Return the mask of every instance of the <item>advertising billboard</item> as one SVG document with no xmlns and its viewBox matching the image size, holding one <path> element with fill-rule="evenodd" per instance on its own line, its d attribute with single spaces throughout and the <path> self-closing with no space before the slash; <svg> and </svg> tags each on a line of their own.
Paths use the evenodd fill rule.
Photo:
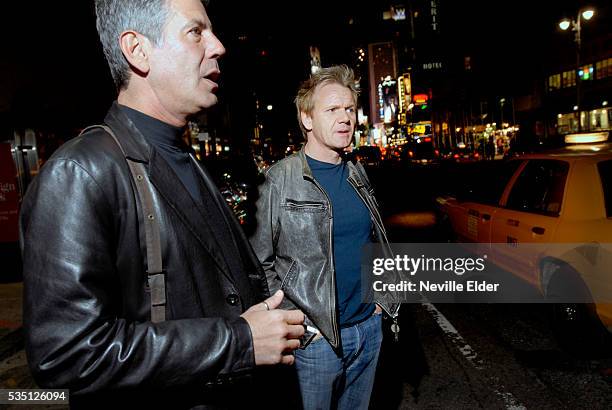
<svg viewBox="0 0 612 410">
<path fill-rule="evenodd" d="M 18 221 L 19 199 L 17 173 L 11 150 L 11 145 L 7 143 L 0 143 L 0 242 L 18 242 Z"/>
</svg>

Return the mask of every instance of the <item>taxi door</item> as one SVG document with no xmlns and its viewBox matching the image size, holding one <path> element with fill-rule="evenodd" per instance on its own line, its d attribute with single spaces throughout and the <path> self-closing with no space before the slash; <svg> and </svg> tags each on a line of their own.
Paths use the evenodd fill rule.
<svg viewBox="0 0 612 410">
<path fill-rule="evenodd" d="M 496 213 L 496 208 L 497 207 L 481 203 L 471 202 L 473 203 L 466 203 L 465 212 L 466 212 L 465 219 L 465 229 L 466 235 L 472 241 L 483 245 L 483 248 L 488 250 L 491 239 L 491 226 L 492 216 Z"/>
<path fill-rule="evenodd" d="M 536 285 L 539 283 L 539 255 L 545 250 L 545 245 L 552 242 L 559 220 L 569 168 L 569 162 L 553 159 L 530 159 L 522 168 L 502 199 L 502 207 L 496 213 L 492 223 L 491 241 L 497 245 L 492 247 L 491 253 L 497 264 L 525 280 Z"/>
<path fill-rule="evenodd" d="M 471 175 L 471 181 L 467 184 L 469 192 L 466 196 L 466 200 L 460 203 L 461 217 L 457 218 L 458 222 L 454 228 L 460 237 L 470 242 L 480 243 L 479 249 L 488 251 L 490 247 L 492 230 L 492 224 L 495 214 L 500 210 L 500 204 L 509 181 L 523 162 L 521 159 L 507 162 L 488 162 L 479 165 L 476 174 Z"/>
</svg>

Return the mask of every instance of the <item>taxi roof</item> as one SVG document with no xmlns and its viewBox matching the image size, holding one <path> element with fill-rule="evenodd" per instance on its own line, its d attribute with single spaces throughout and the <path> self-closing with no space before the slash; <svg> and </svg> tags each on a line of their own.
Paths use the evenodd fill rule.
<svg viewBox="0 0 612 410">
<path fill-rule="evenodd" d="M 589 143 L 585 144 L 569 144 L 565 147 L 543 151 L 542 152 L 526 154 L 519 157 L 521 159 L 532 159 L 557 157 L 569 159 L 579 159 L 584 158 L 603 159 L 612 158 L 612 143 L 600 143 L 592 144 Z"/>
</svg>

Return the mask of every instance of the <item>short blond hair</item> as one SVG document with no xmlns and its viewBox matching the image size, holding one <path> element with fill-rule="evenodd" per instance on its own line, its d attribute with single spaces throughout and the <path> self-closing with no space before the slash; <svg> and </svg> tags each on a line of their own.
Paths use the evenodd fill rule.
<svg viewBox="0 0 612 410">
<path fill-rule="evenodd" d="M 320 69 L 307 80 L 302 83 L 299 88 L 294 101 L 297 109 L 298 124 L 306 140 L 308 131 L 304 126 L 301 119 L 301 112 L 311 115 L 314 108 L 314 103 L 313 99 L 314 93 L 319 86 L 330 83 L 336 83 L 348 88 L 351 92 L 356 103 L 359 92 L 355 85 L 354 71 L 346 65 L 336 65 Z"/>
</svg>

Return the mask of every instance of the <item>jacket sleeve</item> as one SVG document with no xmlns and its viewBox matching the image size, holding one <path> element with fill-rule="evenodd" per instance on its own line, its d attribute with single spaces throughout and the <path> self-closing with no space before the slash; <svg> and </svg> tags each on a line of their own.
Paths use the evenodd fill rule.
<svg viewBox="0 0 612 410">
<path fill-rule="evenodd" d="M 280 200 L 278 193 L 278 188 L 272 175 L 268 171 L 264 182 L 259 188 L 259 196 L 256 205 L 256 228 L 250 239 L 251 244 L 255 252 L 265 271 L 270 294 L 274 294 L 281 286 L 281 280 L 275 270 L 276 250 L 276 246 L 278 238 L 278 223 Z"/>
<path fill-rule="evenodd" d="M 158 387 L 217 382 L 233 373 L 252 368 L 254 360 L 250 329 L 245 319 L 199 318 L 167 321 L 159 323 L 130 321 L 122 317 L 122 281 L 116 265 L 117 226 L 119 207 L 111 201 L 89 172 L 75 161 L 64 159 L 53 159 L 47 162 L 29 189 L 23 203 L 20 224 L 20 236 L 24 265 L 24 324 L 28 362 L 36 382 L 45 388 L 68 388 L 75 393 L 88 393 L 103 390 L 141 386 Z"/>
</svg>

